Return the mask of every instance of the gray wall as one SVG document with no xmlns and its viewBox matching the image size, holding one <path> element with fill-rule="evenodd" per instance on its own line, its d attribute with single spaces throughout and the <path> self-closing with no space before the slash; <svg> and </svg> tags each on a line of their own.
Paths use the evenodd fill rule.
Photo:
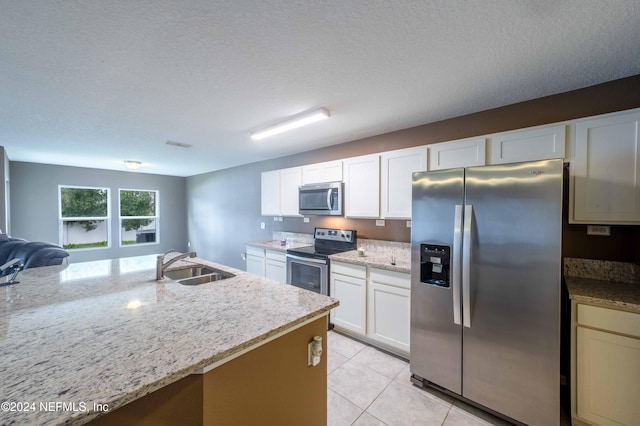
<svg viewBox="0 0 640 426">
<path fill-rule="evenodd" d="M 9 172 L 9 161 L 4 147 L 0 147 L 0 221 L 0 229 L 5 233 L 10 233 L 11 223 L 10 218 L 9 180 L 10 177 Z"/>
<path fill-rule="evenodd" d="M 33 241 L 44 241 L 59 244 L 58 199 L 58 185 L 96 186 L 111 188 L 111 244 L 110 248 L 71 251 L 70 260 L 72 262 L 133 256 L 163 252 L 173 248 L 180 251 L 187 251 L 187 220 L 185 190 L 186 178 L 148 174 L 18 162 L 10 162 L 11 179 L 10 183 L 11 235 Z M 134 189 L 159 190 L 159 233 L 159 244 L 140 245 L 119 247 L 118 188 Z"/>
<path fill-rule="evenodd" d="M 261 217 L 260 212 L 260 173 L 266 171 L 361 155 L 494 133 L 640 107 L 640 75 L 578 90 L 537 99 L 439 122 L 295 155 L 200 175 L 187 178 L 188 220 L 188 232 L 192 247 L 203 257 L 242 269 L 246 267 L 240 255 L 244 250 L 246 242 L 270 240 L 273 231 L 283 231 L 311 233 L 315 226 L 339 227 L 357 230 L 360 237 L 383 240 L 408 242 L 411 236 L 404 220 L 386 220 L 386 227 L 375 227 L 375 220 L 360 220 L 340 218 L 312 217 L 310 223 L 304 224 L 301 218 L 284 218 L 284 222 L 274 222 L 272 217 Z M 613 227 L 611 236 L 603 246 L 601 237 L 586 236 L 586 225 L 566 225 L 564 230 L 563 255 L 568 256 L 625 261 L 640 261 L 640 227 Z M 266 230 L 260 230 L 260 222 L 265 222 Z"/>
</svg>

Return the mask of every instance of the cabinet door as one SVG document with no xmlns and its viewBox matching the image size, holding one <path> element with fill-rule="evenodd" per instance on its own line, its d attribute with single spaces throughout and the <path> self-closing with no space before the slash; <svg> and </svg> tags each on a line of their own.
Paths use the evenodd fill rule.
<svg viewBox="0 0 640 426">
<path fill-rule="evenodd" d="M 265 274 L 266 278 L 281 282 L 286 284 L 286 262 L 281 262 L 270 259 L 265 260 Z"/>
<path fill-rule="evenodd" d="M 331 321 L 337 328 L 341 328 L 362 335 L 366 335 L 366 280 L 362 278 L 358 278 L 339 274 L 331 273 L 330 286 L 330 292 L 331 296 L 339 300 L 340 305 L 332 310 L 331 317 Z"/>
<path fill-rule="evenodd" d="M 560 125 L 548 126 L 502 133 L 490 137 L 490 164 L 500 164 L 516 162 L 531 161 L 558 158 L 564 158 L 566 149 L 566 125 L 562 124 Z"/>
<path fill-rule="evenodd" d="M 265 277 L 265 250 L 256 247 L 248 246 L 246 248 L 246 271 L 253 274 Z"/>
<path fill-rule="evenodd" d="M 640 151 L 638 129 L 640 121 L 640 110 L 630 113 L 615 114 L 575 122 L 575 160 L 572 166 L 573 189 L 573 218 L 575 222 L 594 223 L 640 223 Z"/>
<path fill-rule="evenodd" d="M 280 216 L 280 170 L 275 170 L 273 171 L 263 172 L 261 176 L 261 214 L 264 216 Z"/>
<path fill-rule="evenodd" d="M 381 199 L 382 217 L 387 218 L 411 218 L 412 180 L 412 176 L 413 172 L 422 171 L 426 171 L 427 163 L 427 147 L 417 147 L 381 153 Z"/>
<path fill-rule="evenodd" d="M 303 166 L 302 173 L 303 184 L 308 184 L 329 182 L 342 181 L 343 179 L 342 161 L 338 160 L 339 161 L 334 161 L 319 163 Z"/>
<path fill-rule="evenodd" d="M 637 400 L 640 393 L 640 339 L 638 339 L 578 326 L 577 331 L 577 414 L 581 418 L 599 425 L 637 425 L 640 418 L 640 405 Z"/>
<path fill-rule="evenodd" d="M 294 167 L 280 170 L 280 215 L 285 216 L 299 216 L 299 204 L 298 189 L 302 182 L 302 167 Z"/>
<path fill-rule="evenodd" d="M 378 218 L 380 215 L 380 158 L 378 154 L 351 158 L 344 160 L 345 186 L 345 217 L 372 218 Z"/>
<path fill-rule="evenodd" d="M 486 153 L 486 139 L 483 137 L 434 144 L 429 146 L 429 170 L 438 170 L 451 168 L 475 166 L 485 165 Z"/>
<path fill-rule="evenodd" d="M 401 350 L 409 354 L 410 318 L 410 290 L 380 283 L 371 281 L 368 290 L 368 336 L 371 338 Z"/>
<path fill-rule="evenodd" d="M 269 250 L 265 250 L 265 277 L 279 282 L 286 283 L 287 279 L 286 274 L 286 254 L 281 252 Z"/>
<path fill-rule="evenodd" d="M 324 163 L 324 167 L 323 171 L 325 182 L 339 182 L 343 181 L 343 162 L 340 160 L 335 161 Z"/>
</svg>

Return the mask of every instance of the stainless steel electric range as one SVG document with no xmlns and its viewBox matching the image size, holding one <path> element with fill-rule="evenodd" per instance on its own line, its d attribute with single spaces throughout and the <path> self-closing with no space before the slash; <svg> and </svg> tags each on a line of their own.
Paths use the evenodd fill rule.
<svg viewBox="0 0 640 426">
<path fill-rule="evenodd" d="M 355 230 L 348 230 L 321 228 L 314 228 L 314 245 L 287 250 L 287 283 L 302 288 L 329 296 L 329 255 L 357 249 L 357 234 Z"/>
</svg>

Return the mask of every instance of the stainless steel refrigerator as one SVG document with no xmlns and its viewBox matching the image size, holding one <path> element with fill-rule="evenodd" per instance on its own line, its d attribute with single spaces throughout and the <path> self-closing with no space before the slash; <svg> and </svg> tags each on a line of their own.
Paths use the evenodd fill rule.
<svg viewBox="0 0 640 426">
<path fill-rule="evenodd" d="M 560 303 L 562 204 L 562 159 L 413 173 L 412 236 L 410 366 L 414 384 L 434 387 L 519 422 L 530 425 L 552 425 L 560 423 Z"/>
</svg>

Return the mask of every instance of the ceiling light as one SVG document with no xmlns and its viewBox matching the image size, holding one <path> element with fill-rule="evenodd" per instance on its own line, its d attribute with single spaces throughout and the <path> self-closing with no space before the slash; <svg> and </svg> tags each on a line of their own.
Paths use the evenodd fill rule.
<svg viewBox="0 0 640 426">
<path fill-rule="evenodd" d="M 251 138 L 255 140 L 260 140 L 270 136 L 275 135 L 290 130 L 327 118 L 331 115 L 328 110 L 324 108 L 319 109 L 294 116 L 286 120 L 258 131 L 251 133 Z"/>
<path fill-rule="evenodd" d="M 142 163 L 138 161 L 129 160 L 125 160 L 124 162 L 127 168 L 131 170 L 135 170 L 139 169 Z"/>
</svg>

